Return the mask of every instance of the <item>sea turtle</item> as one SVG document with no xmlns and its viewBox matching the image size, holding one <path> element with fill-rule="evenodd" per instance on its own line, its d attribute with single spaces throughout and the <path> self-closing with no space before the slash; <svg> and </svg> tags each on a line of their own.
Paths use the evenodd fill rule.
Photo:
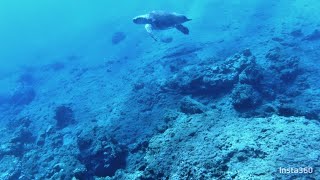
<svg viewBox="0 0 320 180">
<path fill-rule="evenodd" d="M 145 24 L 145 28 L 152 38 L 157 41 L 153 33 L 153 30 L 164 30 L 172 28 L 175 28 L 184 34 L 189 35 L 189 29 L 181 24 L 191 20 L 185 16 L 184 15 L 173 12 L 171 13 L 163 11 L 153 11 L 149 13 L 148 14 L 136 16 L 132 21 L 136 24 Z"/>
</svg>

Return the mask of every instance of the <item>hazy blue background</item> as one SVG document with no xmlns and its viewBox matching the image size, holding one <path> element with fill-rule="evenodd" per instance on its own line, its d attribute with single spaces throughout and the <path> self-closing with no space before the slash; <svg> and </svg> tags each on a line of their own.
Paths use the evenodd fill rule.
<svg viewBox="0 0 320 180">
<path fill-rule="evenodd" d="M 191 30 L 191 35 L 187 39 L 179 34 L 174 43 L 189 41 L 213 41 L 222 38 L 244 36 L 249 32 L 260 33 L 255 27 L 260 25 L 281 24 L 286 23 L 288 28 L 298 22 L 314 22 L 313 18 L 319 19 L 320 2 L 313 0 L 286 0 L 278 1 L 272 0 L 268 1 L 264 0 L 249 1 L 233 0 L 228 1 L 212 0 L 191 1 L 179 0 L 172 1 L 166 0 L 160 1 L 152 1 L 138 0 L 134 1 L 120 0 L 115 1 L 105 0 L 90 1 L 86 0 L 48 0 L 44 1 L 34 0 L 1 0 L 0 5 L 0 57 L 2 73 L 12 70 L 22 65 L 43 64 L 72 55 L 85 55 L 92 61 L 101 57 L 97 55 L 113 57 L 119 54 L 131 53 L 129 51 L 139 51 L 139 48 L 133 49 L 137 43 L 145 43 L 144 50 L 155 44 L 147 36 L 142 26 L 134 25 L 131 20 L 134 16 L 148 12 L 155 9 L 161 9 L 183 13 L 187 15 L 194 20 L 187 25 Z M 125 31 L 128 37 L 125 43 L 115 47 L 110 44 L 110 38 L 115 31 Z M 230 31 L 220 31 L 223 26 L 228 27 Z M 284 31 L 279 27 L 275 27 L 275 31 Z"/>
</svg>

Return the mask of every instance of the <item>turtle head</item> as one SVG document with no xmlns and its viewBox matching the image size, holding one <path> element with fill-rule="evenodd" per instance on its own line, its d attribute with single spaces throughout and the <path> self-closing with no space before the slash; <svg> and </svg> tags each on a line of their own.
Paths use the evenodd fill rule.
<svg viewBox="0 0 320 180">
<path fill-rule="evenodd" d="M 179 17 L 179 21 L 182 23 L 193 20 L 191 19 L 190 19 L 183 15 L 182 15 L 180 16 Z"/>
<path fill-rule="evenodd" d="M 136 24 L 149 24 L 150 22 L 150 17 L 149 19 L 148 15 L 141 15 L 139 16 L 135 16 L 137 17 L 133 18 L 133 22 Z"/>
</svg>

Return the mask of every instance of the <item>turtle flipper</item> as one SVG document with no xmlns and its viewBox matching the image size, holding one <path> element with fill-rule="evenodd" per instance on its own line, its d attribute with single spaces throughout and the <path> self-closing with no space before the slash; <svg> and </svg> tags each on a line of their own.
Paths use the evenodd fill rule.
<svg viewBox="0 0 320 180">
<path fill-rule="evenodd" d="M 145 27 L 146 30 L 151 37 L 152 38 L 156 41 L 157 41 L 157 40 L 154 35 L 153 33 L 153 29 L 151 24 L 146 24 Z"/>
<path fill-rule="evenodd" d="M 189 33 L 189 29 L 181 24 L 179 24 L 175 26 L 175 28 L 184 34 L 188 35 Z"/>
</svg>

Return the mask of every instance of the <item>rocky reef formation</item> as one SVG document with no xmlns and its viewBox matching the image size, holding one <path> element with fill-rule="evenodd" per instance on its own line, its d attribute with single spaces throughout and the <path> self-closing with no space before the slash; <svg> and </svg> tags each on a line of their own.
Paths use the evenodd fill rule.
<svg viewBox="0 0 320 180">
<path fill-rule="evenodd" d="M 1 179 L 120 179 L 150 180 L 155 179 L 248 179 L 252 177 L 259 179 L 303 178 L 308 179 L 319 177 L 319 172 L 315 171 L 309 174 L 284 174 L 279 172 L 279 168 L 298 167 L 311 167 L 315 169 L 319 167 L 319 126 L 320 98 L 317 83 L 316 72 L 304 63 L 304 57 L 298 54 L 292 54 L 287 50 L 288 46 L 273 46 L 258 52 L 253 49 L 245 49 L 226 58 L 218 58 L 210 55 L 204 58 L 199 55 L 208 49 L 202 44 L 196 46 L 181 46 L 167 49 L 164 55 L 159 55 L 160 59 L 147 61 L 117 75 L 114 71 L 108 71 L 111 65 L 123 63 L 115 60 L 92 67 L 70 67 L 66 65 L 54 67 L 50 65 L 40 69 L 41 73 L 62 73 L 70 78 L 55 82 L 65 89 L 63 93 L 55 86 L 51 87 L 51 80 L 45 79 L 48 84 L 43 90 L 37 90 L 33 82 L 35 75 L 23 74 L 17 83 L 28 84 L 3 100 L 21 108 L 17 116 L 8 118 L 6 126 L 1 137 L 0 160 Z M 300 36 L 298 32 L 292 32 L 290 36 Z M 276 42 L 285 42 L 278 39 L 272 39 Z M 112 78 L 105 78 L 107 72 Z"/>
</svg>

